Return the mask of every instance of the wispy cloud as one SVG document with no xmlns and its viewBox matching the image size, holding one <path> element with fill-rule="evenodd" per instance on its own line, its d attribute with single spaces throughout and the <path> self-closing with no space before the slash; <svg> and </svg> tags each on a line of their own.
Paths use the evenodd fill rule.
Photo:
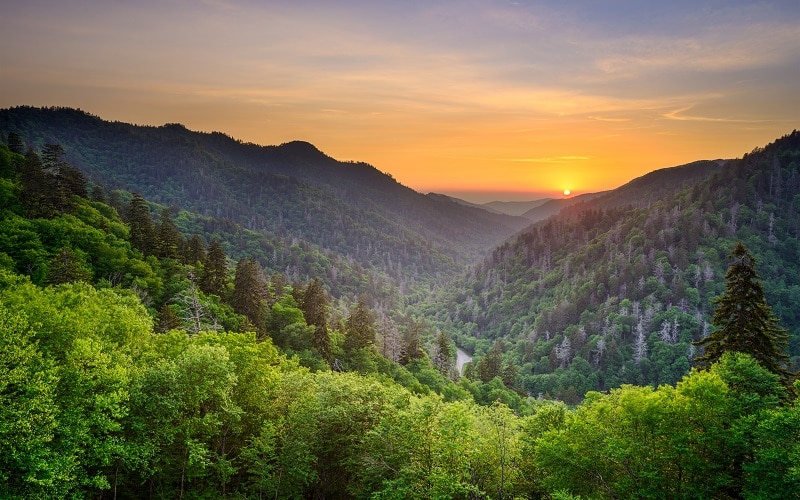
<svg viewBox="0 0 800 500">
<path fill-rule="evenodd" d="M 754 23 L 737 26 L 709 27 L 697 35 L 682 37 L 632 35 L 608 40 L 599 44 L 594 66 L 603 74 L 627 78 L 643 76 L 643 72 L 657 70 L 728 72 L 779 65 L 796 61 L 800 53 L 797 42 L 800 37 L 800 26 L 796 22 L 786 23 Z"/>
<path fill-rule="evenodd" d="M 769 122 L 769 120 L 759 119 L 750 119 L 726 117 L 714 117 L 694 115 L 688 115 L 684 113 L 694 108 L 694 105 L 689 105 L 669 112 L 662 115 L 667 119 L 679 121 L 713 122 L 722 123 L 731 123 L 752 124 Z"/>
</svg>

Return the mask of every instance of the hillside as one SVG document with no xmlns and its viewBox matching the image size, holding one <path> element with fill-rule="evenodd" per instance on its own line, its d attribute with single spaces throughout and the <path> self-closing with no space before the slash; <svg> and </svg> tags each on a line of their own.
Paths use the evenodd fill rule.
<svg viewBox="0 0 800 500">
<path fill-rule="evenodd" d="M 577 204 L 586 202 L 602 195 L 604 193 L 590 193 L 563 199 L 551 199 L 524 212 L 521 216 L 533 222 L 537 222 L 546 219 L 551 216 L 557 214 L 563 209 Z"/>
<path fill-rule="evenodd" d="M 534 225 L 496 249 L 457 284 L 441 293 L 440 300 L 428 309 L 441 325 L 454 330 L 461 345 L 487 357 L 493 342 L 503 340 L 504 359 L 518 367 L 517 387 L 530 394 L 542 394 L 574 401 L 588 390 L 613 388 L 625 383 L 653 384 L 674 383 L 688 372 L 695 350 L 691 343 L 709 333 L 714 298 L 722 294 L 728 255 L 736 241 L 743 241 L 756 257 L 770 306 L 791 334 L 790 351 L 797 365 L 800 348 L 800 199 L 800 133 L 795 132 L 734 161 L 704 162 L 653 172 L 603 196 L 565 210 L 558 215 Z"/>
<path fill-rule="evenodd" d="M 14 132 L 27 144 L 39 148 L 48 143 L 60 144 L 66 152 L 66 160 L 86 174 L 87 178 L 108 188 L 138 192 L 156 203 L 176 206 L 207 216 L 228 219 L 250 230 L 310 243 L 366 267 L 407 280 L 429 280 L 450 275 L 526 225 L 529 221 L 424 196 L 402 185 L 368 164 L 335 161 L 306 142 L 293 142 L 274 147 L 242 143 L 220 133 L 195 133 L 178 124 L 150 127 L 112 123 L 75 109 L 19 107 L 0 111 L 0 135 Z"/>
<path fill-rule="evenodd" d="M 540 199 L 528 201 L 494 201 L 483 204 L 482 206 L 489 208 L 511 215 L 522 215 L 526 212 L 532 209 L 542 205 L 552 200 L 551 198 L 543 198 L 545 199 Z"/>
<path fill-rule="evenodd" d="M 300 268 L 312 274 L 338 274 L 348 266 L 306 242 L 294 243 L 242 228 L 231 221 L 184 211 L 174 213 L 136 194 L 114 191 L 108 196 L 63 159 L 56 145 L 25 153 L 17 136 L 0 145 L 0 439 L 0 497 L 7 498 L 655 498 L 783 498 L 796 487 L 800 457 L 798 393 L 748 354 L 726 352 L 705 371 L 694 371 L 658 387 L 627 385 L 601 392 L 577 393 L 592 383 L 612 383 L 662 372 L 676 353 L 670 376 L 684 367 L 692 312 L 718 286 L 717 261 L 708 240 L 724 247 L 734 236 L 766 255 L 765 274 L 785 281 L 768 289 L 783 315 L 797 310 L 798 163 L 800 139 L 796 133 L 648 206 L 575 206 L 519 235 L 486 260 L 466 282 L 472 289 L 448 288 L 453 299 L 489 298 L 497 320 L 504 311 L 493 307 L 514 295 L 494 295 L 498 285 L 516 294 L 525 272 L 546 273 L 536 292 L 521 299 L 551 298 L 552 289 L 571 300 L 589 296 L 579 316 L 566 298 L 538 317 L 528 336 L 497 341 L 460 379 L 453 374 L 452 318 L 433 344 L 423 341 L 432 326 L 410 315 L 373 310 L 364 300 L 342 304 L 317 281 L 286 280 Z M 656 266 L 641 289 L 628 290 L 623 277 L 602 273 L 648 262 L 652 251 Z M 266 274 L 253 259 L 271 248 L 291 272 Z M 681 252 L 696 242 L 699 272 L 680 272 Z M 347 285 L 369 292 L 374 274 L 360 275 L 355 265 Z M 551 384 L 546 393 L 576 405 L 525 396 L 537 384 Z M 664 320 L 660 331 L 643 340 L 646 325 Z M 460 340 L 480 350 L 490 343 L 461 335 Z M 754 212 L 743 205 L 753 193 L 761 203 Z M 770 213 L 766 233 L 760 225 L 759 212 Z M 219 235 L 239 257 L 226 256 Z M 588 268 L 597 283 L 580 284 Z M 578 316 L 583 325 L 557 326 Z M 632 363 L 626 341 L 636 338 Z M 684 285 L 686 274 L 696 282 L 694 291 Z M 661 306 L 683 294 L 677 306 Z M 772 210 L 788 215 L 778 221 Z"/>
</svg>

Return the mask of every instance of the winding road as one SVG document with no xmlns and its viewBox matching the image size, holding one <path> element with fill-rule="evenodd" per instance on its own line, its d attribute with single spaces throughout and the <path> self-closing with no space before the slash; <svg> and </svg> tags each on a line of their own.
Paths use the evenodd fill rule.
<svg viewBox="0 0 800 500">
<path fill-rule="evenodd" d="M 464 364 L 472 361 L 472 357 L 467 354 L 466 352 L 459 348 L 457 348 L 457 355 L 456 368 L 459 375 L 463 374 L 462 373 Z"/>
</svg>

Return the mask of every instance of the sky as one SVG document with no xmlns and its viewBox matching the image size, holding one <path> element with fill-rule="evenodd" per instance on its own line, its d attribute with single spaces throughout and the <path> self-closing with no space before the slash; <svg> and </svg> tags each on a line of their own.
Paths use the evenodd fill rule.
<svg viewBox="0 0 800 500">
<path fill-rule="evenodd" d="M 151 125 L 181 123 L 195 131 L 220 131 L 241 140 L 266 145 L 304 139 L 334 158 L 367 162 L 420 192 L 442 192 L 478 202 L 559 196 L 567 188 L 574 194 L 612 189 L 653 170 L 703 159 L 736 158 L 800 127 L 800 9 L 796 0 L 675 0 L 671 1 L 611 0 L 508 1 L 504 0 L 296 0 L 288 1 L 222 0 L 56 1 L 22 0 L 3 3 L 0 43 L 0 108 L 20 105 L 77 107 L 108 120 Z"/>
</svg>

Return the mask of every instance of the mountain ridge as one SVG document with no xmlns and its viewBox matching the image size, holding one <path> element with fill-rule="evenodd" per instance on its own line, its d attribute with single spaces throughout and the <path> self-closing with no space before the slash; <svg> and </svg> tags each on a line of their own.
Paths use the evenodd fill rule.
<svg viewBox="0 0 800 500">
<path fill-rule="evenodd" d="M 306 141 L 294 141 L 273 147 L 242 142 L 220 132 L 194 132 L 179 124 L 168 124 L 158 127 L 109 122 L 78 109 L 17 107 L 0 110 L 0 133 L 16 132 L 26 143 L 40 147 L 47 143 L 60 143 L 67 152 L 67 160 L 93 180 L 110 188 L 141 192 L 149 199 L 167 205 L 177 205 L 201 214 L 231 219 L 249 229 L 302 239 L 386 272 L 410 279 L 435 279 L 479 258 L 481 254 L 527 225 L 527 220 L 429 199 L 365 163 L 336 161 Z"/>
<path fill-rule="evenodd" d="M 430 309 L 436 312 L 436 324 L 452 328 L 461 347 L 475 355 L 477 368 L 496 349 L 503 351 L 506 362 L 518 368 L 516 387 L 530 395 L 540 394 L 574 403 L 588 390 L 604 390 L 624 384 L 653 385 L 674 383 L 689 371 L 695 351 L 692 343 L 709 333 L 715 300 L 723 291 L 728 254 L 738 240 L 744 242 L 757 258 L 769 303 L 791 336 L 789 351 L 795 365 L 800 365 L 800 198 L 800 135 L 795 131 L 736 160 L 697 161 L 686 165 L 654 171 L 602 196 L 567 208 L 513 236 L 441 293 Z"/>
</svg>

